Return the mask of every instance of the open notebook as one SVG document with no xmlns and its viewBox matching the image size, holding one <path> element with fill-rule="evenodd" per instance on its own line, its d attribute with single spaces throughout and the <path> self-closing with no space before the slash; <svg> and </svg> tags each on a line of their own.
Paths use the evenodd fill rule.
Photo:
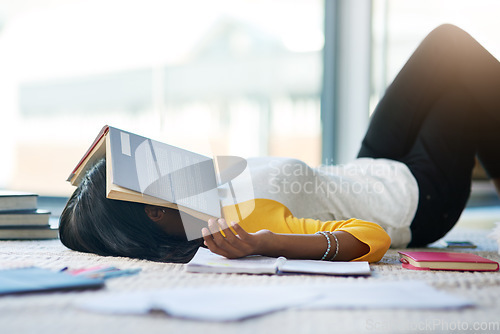
<svg viewBox="0 0 500 334">
<path fill-rule="evenodd" d="M 186 271 L 190 272 L 207 273 L 236 273 L 259 274 L 273 274 L 296 273 L 320 274 L 331 275 L 370 275 L 370 268 L 368 262 L 332 262 L 312 260 L 293 260 L 282 257 L 277 258 L 261 256 L 250 256 L 238 259 L 228 259 L 224 257 L 213 253 L 208 249 L 200 247 L 191 261 L 186 264 Z"/>
</svg>

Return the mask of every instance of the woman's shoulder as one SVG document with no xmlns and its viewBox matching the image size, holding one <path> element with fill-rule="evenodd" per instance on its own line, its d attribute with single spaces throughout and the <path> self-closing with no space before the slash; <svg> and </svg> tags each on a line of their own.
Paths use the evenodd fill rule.
<svg viewBox="0 0 500 334">
<path fill-rule="evenodd" d="M 343 175 L 346 174 L 352 176 L 380 176 L 387 175 L 393 177 L 396 172 L 403 171 L 407 171 L 408 167 L 403 163 L 395 160 L 383 158 L 364 158 L 358 158 L 344 164 L 328 165 L 322 165 L 317 168 L 319 171 L 331 174 L 339 174 Z"/>
<path fill-rule="evenodd" d="M 255 157 L 247 158 L 247 163 L 250 168 L 266 168 L 270 169 L 277 168 L 281 168 L 284 166 L 295 167 L 299 166 L 300 167 L 304 166 L 309 167 L 305 162 L 301 160 L 296 158 L 276 156 L 266 156 L 264 157 Z"/>
</svg>

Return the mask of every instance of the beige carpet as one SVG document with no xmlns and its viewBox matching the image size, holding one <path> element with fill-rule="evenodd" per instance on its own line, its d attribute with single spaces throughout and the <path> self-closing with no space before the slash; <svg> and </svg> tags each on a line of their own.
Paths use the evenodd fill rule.
<svg viewBox="0 0 500 334">
<path fill-rule="evenodd" d="M 69 251 L 56 240 L 48 241 L 0 241 L 0 268 L 16 267 L 33 265 L 57 270 L 66 266 L 77 267 L 88 267 L 98 265 L 112 265 L 121 268 L 142 268 L 142 272 L 138 275 L 107 280 L 105 289 L 97 291 L 60 292 L 0 297 L 0 333 L 87 333 L 252 333 L 315 333 L 353 332 L 386 333 L 417 332 L 424 330 L 443 332 L 461 329 L 483 333 L 500 332 L 500 273 L 425 272 L 401 269 L 396 250 L 390 250 L 380 263 L 371 266 L 374 275 L 368 278 L 338 277 L 304 275 L 282 276 L 210 274 L 190 274 L 183 271 L 182 265 L 156 263 L 122 258 L 108 258 Z M 423 280 L 439 289 L 472 299 L 477 303 L 476 307 L 453 311 L 391 310 L 287 310 L 238 322 L 226 323 L 199 322 L 172 318 L 165 314 L 158 312 L 147 315 L 108 315 L 86 312 L 75 307 L 74 302 L 93 295 L 98 295 L 111 291 L 135 291 L 184 286 L 208 286 L 218 284 L 233 284 L 242 286 L 263 284 L 268 285 L 279 285 L 288 283 L 333 284 L 347 281 L 362 284 L 367 280 L 411 280 Z M 472 252 L 500 262 L 496 242 L 485 237 L 488 231 L 459 228 L 452 231 L 449 238 L 469 239 L 480 246 Z"/>
</svg>

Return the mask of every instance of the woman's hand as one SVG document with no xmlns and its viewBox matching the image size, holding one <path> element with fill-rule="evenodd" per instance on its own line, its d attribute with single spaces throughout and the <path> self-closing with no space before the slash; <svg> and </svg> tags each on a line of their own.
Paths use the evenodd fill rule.
<svg viewBox="0 0 500 334">
<path fill-rule="evenodd" d="M 269 246 L 273 244 L 271 240 L 274 234 L 270 231 L 266 230 L 262 230 L 256 233 L 248 233 L 240 226 L 233 222 L 231 225 L 236 234 L 230 229 L 224 219 L 217 219 L 219 220 L 210 219 L 208 222 L 208 228 L 203 228 L 202 233 L 204 240 L 204 244 L 214 253 L 230 258 L 238 258 L 250 255 L 265 255 L 267 254 Z"/>
<path fill-rule="evenodd" d="M 224 219 L 210 219 L 208 222 L 208 228 L 203 228 L 202 231 L 205 245 L 214 253 L 230 258 L 238 258 L 250 255 L 262 255 L 274 257 L 283 256 L 292 259 L 320 259 L 328 249 L 328 245 L 323 234 L 277 234 L 267 230 L 262 230 L 255 233 L 247 233 L 242 227 L 234 223 L 230 224 L 236 233 L 229 228 Z M 338 244 L 333 244 L 331 250 L 336 250 L 338 247 L 338 254 L 335 258 L 336 261 L 349 261 L 360 257 L 366 254 L 370 251 L 370 247 L 349 233 L 344 231 L 334 231 Z"/>
</svg>

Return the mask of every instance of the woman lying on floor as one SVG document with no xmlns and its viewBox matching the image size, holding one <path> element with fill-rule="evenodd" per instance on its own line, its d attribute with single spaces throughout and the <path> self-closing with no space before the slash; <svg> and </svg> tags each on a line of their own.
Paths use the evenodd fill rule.
<svg viewBox="0 0 500 334">
<path fill-rule="evenodd" d="M 214 252 L 230 258 L 235 258 L 253 254 L 327 260 L 363 260 L 373 262 L 380 260 L 389 247 L 424 246 L 444 236 L 456 223 L 469 197 L 472 171 L 476 155 L 496 185 L 500 189 L 500 106 L 500 63 L 468 34 L 453 25 L 443 25 L 432 31 L 415 51 L 386 92 L 376 109 L 356 160 L 348 165 L 312 168 L 297 160 L 277 158 L 257 158 L 247 160 L 252 177 L 254 197 L 238 204 L 238 211 L 247 213 L 239 220 L 235 206 L 223 207 L 224 219 L 209 221 L 207 227 L 202 229 L 203 238 L 186 241 L 180 212 L 169 208 L 105 199 L 105 164 L 102 160 L 90 170 L 69 200 L 61 216 L 60 225 L 60 240 L 71 249 L 103 255 L 125 256 L 170 262 L 187 262 L 202 244 Z"/>
</svg>

